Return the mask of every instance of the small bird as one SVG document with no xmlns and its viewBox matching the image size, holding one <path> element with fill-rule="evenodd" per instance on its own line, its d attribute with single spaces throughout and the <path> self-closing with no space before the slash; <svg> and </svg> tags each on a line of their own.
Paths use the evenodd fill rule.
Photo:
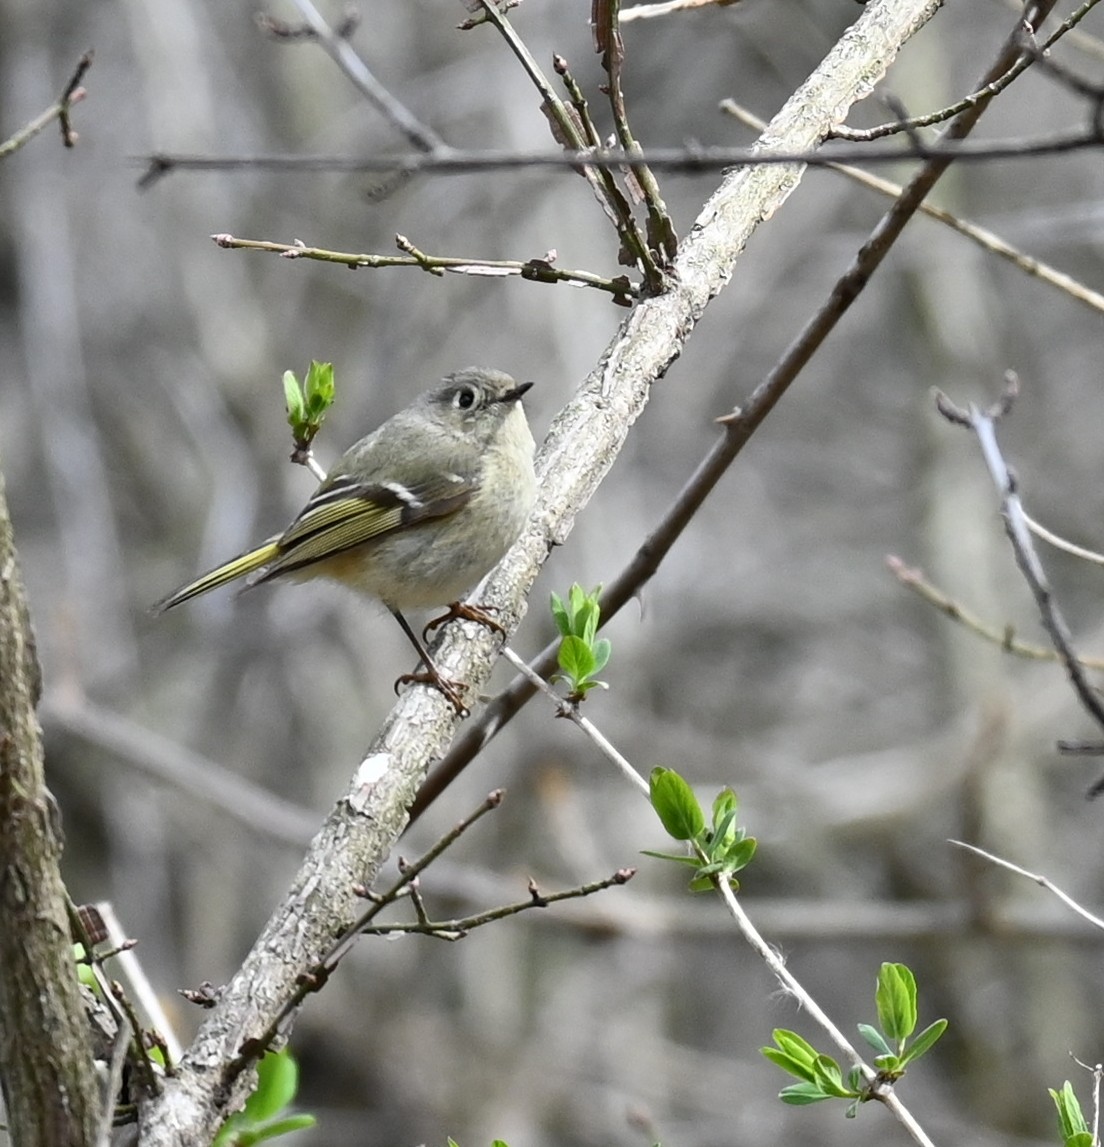
<svg viewBox="0 0 1104 1147">
<path fill-rule="evenodd" d="M 520 400 L 532 385 L 495 370 L 472 367 L 453 373 L 358 442 L 341 457 L 292 523 L 281 533 L 178 588 L 152 607 L 157 614 L 244 576 L 249 587 L 283 576 L 298 582 L 319 577 L 337 581 L 381 601 L 391 611 L 421 656 L 426 672 L 399 679 L 433 683 L 465 714 L 460 687 L 441 675 L 401 611 L 455 603 L 501 559 L 519 535 L 535 500 L 534 441 Z M 453 605 L 448 617 L 462 615 L 495 624 L 485 612 Z"/>
</svg>

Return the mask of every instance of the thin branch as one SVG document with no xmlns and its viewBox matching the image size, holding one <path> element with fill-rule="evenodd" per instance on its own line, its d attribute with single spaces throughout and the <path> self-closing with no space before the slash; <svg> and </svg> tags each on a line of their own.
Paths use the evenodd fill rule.
<svg viewBox="0 0 1104 1147">
<path fill-rule="evenodd" d="M 539 92 L 554 138 L 563 145 L 565 156 L 574 148 L 577 155 L 588 153 L 586 133 L 581 121 L 577 124 L 528 49 L 494 0 L 477 0 L 483 9 L 484 23 L 492 24 L 503 38 Z M 652 293 L 658 292 L 664 286 L 664 278 L 634 220 L 631 209 L 616 184 L 610 169 L 590 164 L 582 159 L 574 166 L 583 174 L 615 227 L 627 254 L 625 261 L 640 265 Z M 558 66 L 559 57 L 555 57 L 554 66 Z"/>
<path fill-rule="evenodd" d="M 944 224 L 988 251 L 1007 260 L 1025 273 L 1062 291 L 1099 313 L 1104 313 L 1104 295 L 1088 287 L 1072 277 L 1021 251 L 986 229 L 924 201 L 920 206 L 921 213 Z M 887 197 L 896 198 L 902 193 L 902 185 L 874 175 L 854 166 L 832 163 L 829 168 Z M 720 110 L 755 130 L 761 131 L 765 125 L 764 120 L 727 98 L 719 104 Z"/>
<path fill-rule="evenodd" d="M 542 676 L 532 668 L 508 646 L 504 646 L 500 654 L 537 689 L 544 693 L 556 704 L 557 715 L 571 720 L 596 746 L 602 754 L 616 766 L 625 778 L 645 796 L 649 796 L 650 790 L 648 782 L 594 725 L 582 715 L 577 704 L 573 704 L 560 697 Z"/>
<path fill-rule="evenodd" d="M 1013 63 L 1005 73 L 977 91 L 972 92 L 955 103 L 927 114 L 904 118 L 865 129 L 852 128 L 846 125 L 839 125 L 832 130 L 829 138 L 840 139 L 853 143 L 871 142 L 898 134 L 915 132 L 921 128 L 939 125 L 989 100 L 1003 91 L 1036 61 L 1034 55 L 1024 52 Z"/>
<path fill-rule="evenodd" d="M 85 98 L 87 93 L 80 85 L 93 60 L 93 53 L 90 49 L 82 55 L 58 102 L 35 118 L 9 138 L 0 143 L 0 160 L 6 158 L 20 149 L 56 119 L 60 125 L 63 144 L 66 148 L 74 147 L 79 137 L 72 129 L 69 114 L 71 107 Z"/>
<path fill-rule="evenodd" d="M 135 999 L 142 1010 L 149 1025 L 155 1029 L 170 1057 L 170 1063 L 175 1063 L 184 1052 L 170 1020 L 137 955 L 130 944 L 112 903 L 101 900 L 95 906 L 107 930 L 107 941 L 114 949 L 111 958 L 117 961 L 120 976 L 124 980 L 127 996 Z M 140 1032 L 135 1036 L 140 1039 Z"/>
<path fill-rule="evenodd" d="M 886 560 L 887 566 L 901 585 L 909 589 L 950 618 L 985 640 L 997 645 L 1004 651 L 1024 659 L 1057 662 L 1061 661 L 1059 654 L 1052 648 L 1022 642 L 1014 637 L 1015 631 L 1011 625 L 997 626 L 985 622 L 967 610 L 958 602 L 926 580 L 920 570 L 907 566 L 901 559 L 891 555 Z M 1104 669 L 1104 658 L 1081 657 L 1080 662 L 1086 669 Z"/>
<path fill-rule="evenodd" d="M 990 409 L 983 411 L 973 404 L 964 409 L 956 406 L 938 391 L 936 401 L 940 412 L 951 422 L 969 428 L 976 435 L 984 458 L 1000 497 L 1000 511 L 1017 564 L 1034 597 L 1044 625 L 1083 707 L 1104 730 L 1104 706 L 1096 690 L 1086 678 L 1082 662 L 1074 650 L 1072 634 L 1054 597 L 1025 520 L 1017 484 L 1001 452 L 996 435 L 997 422 L 1010 410 L 1018 389 L 1016 377 L 1009 371 L 1001 400 Z"/>
<path fill-rule="evenodd" d="M 626 884 L 635 874 L 636 869 L 626 868 L 617 871 L 609 877 L 553 893 L 543 893 L 531 881 L 529 898 L 471 915 L 442 921 L 422 920 L 415 923 L 388 923 L 363 926 L 361 935 L 423 934 L 451 940 L 460 939 L 476 928 L 537 908 L 544 908 L 556 903 L 588 897 L 610 888 Z"/>
<path fill-rule="evenodd" d="M 1045 888 L 1073 911 L 1098 929 L 1104 930 L 1104 920 L 1085 909 L 1076 901 L 1046 877 L 1040 874 L 1032 872 L 977 846 L 950 838 L 949 843 L 977 855 L 994 864 L 1026 878 Z"/>
<path fill-rule="evenodd" d="M 1023 517 L 1028 527 L 1036 536 L 1045 541 L 1053 547 L 1080 559 L 1099 565 L 1104 565 L 1104 554 L 1080 546 L 1055 534 L 1032 518 L 1024 510 Z"/>
<path fill-rule="evenodd" d="M 419 151 L 426 154 L 448 153 L 450 149 L 443 139 L 431 128 L 423 123 L 379 82 L 345 37 L 338 34 L 322 16 L 311 0 L 292 0 L 319 43 L 364 97 Z"/>
<path fill-rule="evenodd" d="M 956 103 L 928 114 L 899 120 L 868 129 L 854 129 L 841 124 L 830 133 L 831 137 L 856 142 L 867 142 L 901 133 L 905 133 L 944 122 L 1003 91 L 1033 63 L 1038 63 L 1083 95 L 1098 99 L 1101 94 L 1098 89 L 1080 84 L 1046 56 L 1050 48 L 1084 19 L 1101 0 L 1084 0 L 1083 4 L 1056 28 L 1042 45 L 1038 44 L 1030 26 L 1025 26 L 1023 32 L 1023 52 L 1004 74 Z"/>
<path fill-rule="evenodd" d="M 622 84 L 624 49 L 618 19 L 620 0 L 592 0 L 592 20 L 597 50 L 601 53 L 603 66 L 609 78 L 608 94 L 617 140 L 629 155 L 640 155 L 642 151 L 630 128 Z M 654 175 L 646 163 L 637 162 L 628 168 L 629 175 L 645 204 L 648 216 L 648 239 L 650 247 L 669 262 L 677 253 L 677 240 L 669 213 Z"/>
<path fill-rule="evenodd" d="M 815 1000 L 789 971 L 780 955 L 765 940 L 745 912 L 734 892 L 728 879 L 718 879 L 714 884 L 745 939 L 758 953 L 782 985 L 825 1031 L 836 1046 L 853 1065 L 859 1066 L 868 1082 L 873 1085 L 871 1095 L 886 1105 L 907 1129 L 917 1143 L 932 1147 L 931 1142 L 911 1114 L 897 1098 L 890 1085 L 878 1082 L 878 1077 Z M 585 718 L 578 711 L 578 707 L 561 699 L 542 677 L 534 671 L 507 646 L 503 648 L 503 656 L 536 687 L 556 702 L 558 714 L 572 720 L 647 798 L 650 794 L 649 785 L 629 761 Z"/>
<path fill-rule="evenodd" d="M 291 244 L 238 238 L 228 234 L 215 234 L 210 237 L 218 246 L 228 249 L 252 250 L 273 253 L 289 259 L 307 259 L 340 264 L 351 269 L 372 268 L 412 267 L 475 276 L 498 277 L 519 277 L 525 280 L 553 284 L 562 282 L 599 290 L 614 296 L 614 301 L 626 306 L 632 298 L 639 297 L 640 291 L 626 276 L 610 279 L 589 272 L 558 268 L 553 264 L 554 253 L 525 261 L 448 257 L 430 255 L 410 246 L 404 248 L 411 253 L 404 255 L 386 255 L 344 252 L 308 246 L 298 241 Z"/>
<path fill-rule="evenodd" d="M 1092 125 L 1086 128 L 1043 136 L 981 142 L 941 142 L 925 144 L 914 141 L 885 147 L 840 144 L 820 151 L 758 152 L 753 149 L 713 147 L 691 144 L 675 148 L 646 148 L 633 155 L 620 149 L 545 151 L 452 150 L 430 154 L 397 153 L 365 157 L 266 155 L 221 157 L 158 152 L 135 159 L 146 167 L 137 184 L 145 189 L 168 174 L 178 171 L 239 171 L 262 170 L 294 174 L 322 172 L 352 173 L 393 170 L 404 175 L 425 172 L 447 175 L 498 170 L 557 169 L 567 172 L 582 166 L 615 171 L 627 165 L 644 163 L 655 169 L 694 175 L 730 168 L 800 164 L 823 168 L 837 163 L 892 164 L 915 160 L 947 166 L 954 162 L 980 162 L 1065 154 L 1102 147 L 1104 136 Z M 980 104 L 961 114 L 979 111 Z"/>
<path fill-rule="evenodd" d="M 400 863 L 400 876 L 386 892 L 377 894 L 361 888 L 360 893 L 371 901 L 371 906 L 341 931 L 328 947 L 316 964 L 297 976 L 294 988 L 274 1011 L 265 1029 L 258 1035 L 243 1041 L 225 1070 L 225 1085 L 229 1086 L 244 1071 L 255 1064 L 278 1037 L 285 1023 L 298 1009 L 309 995 L 320 990 L 354 943 L 382 910 L 404 895 L 414 894 L 420 874 L 487 814 L 500 806 L 504 795 L 502 790 L 495 790 L 488 795 L 472 813 L 443 834 L 425 854 L 412 864 Z"/>
</svg>

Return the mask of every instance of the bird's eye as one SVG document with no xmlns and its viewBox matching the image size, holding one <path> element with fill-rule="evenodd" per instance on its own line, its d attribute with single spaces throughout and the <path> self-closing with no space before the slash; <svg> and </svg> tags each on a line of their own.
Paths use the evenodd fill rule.
<svg viewBox="0 0 1104 1147">
<path fill-rule="evenodd" d="M 471 386 L 462 386 L 456 393 L 453 401 L 456 408 L 462 410 L 466 410 L 471 408 L 475 405 L 477 397 L 476 391 Z"/>
</svg>

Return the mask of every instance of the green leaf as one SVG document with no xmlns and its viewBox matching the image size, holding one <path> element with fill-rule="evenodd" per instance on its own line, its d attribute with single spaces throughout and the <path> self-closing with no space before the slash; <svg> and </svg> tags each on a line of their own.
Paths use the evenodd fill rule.
<svg viewBox="0 0 1104 1147">
<path fill-rule="evenodd" d="M 551 611 L 554 621 L 561 636 L 566 637 L 571 633 L 569 614 L 560 596 L 553 591 L 551 595 Z"/>
<path fill-rule="evenodd" d="M 592 650 L 595 662 L 593 673 L 601 672 L 608 662 L 611 654 L 612 647 L 609 639 L 604 638 L 600 638 L 593 643 Z"/>
<path fill-rule="evenodd" d="M 670 854 L 653 850 L 641 850 L 641 854 L 655 858 L 673 861 L 698 868 L 700 864 L 697 858 L 685 855 Z"/>
<path fill-rule="evenodd" d="M 841 1098 L 849 1098 L 853 1093 L 844 1086 L 841 1069 L 836 1061 L 831 1057 L 822 1054 L 817 1056 L 813 1063 L 814 1080 L 826 1094 Z"/>
<path fill-rule="evenodd" d="M 860 1023 L 856 1026 L 862 1038 L 878 1053 L 882 1055 L 888 1055 L 893 1054 L 891 1049 L 880 1032 L 870 1024 Z"/>
<path fill-rule="evenodd" d="M 785 1103 L 791 1105 L 808 1105 L 825 1100 L 832 1097 L 822 1092 L 814 1083 L 800 1083 L 784 1087 L 778 1097 Z"/>
<path fill-rule="evenodd" d="M 902 1057 L 901 1066 L 903 1067 L 908 1063 L 921 1057 L 940 1039 L 948 1026 L 948 1022 L 945 1018 L 934 1022 L 922 1031 L 908 1047 Z"/>
<path fill-rule="evenodd" d="M 910 969 L 904 964 L 886 962 L 881 965 L 876 991 L 876 1003 L 880 1026 L 889 1039 L 900 1041 L 905 1040 L 915 1029 L 917 1018 L 917 990 L 914 976 Z"/>
<path fill-rule="evenodd" d="M 314 419 L 320 422 L 325 413 L 333 403 L 335 395 L 334 370 L 332 364 L 312 361 L 307 372 L 304 389 L 308 411 Z"/>
<path fill-rule="evenodd" d="M 657 766 L 650 774 L 650 800 L 669 835 L 678 840 L 693 840 L 704 830 L 705 824 L 704 814 L 689 784 L 678 774 L 672 770 Z"/>
<path fill-rule="evenodd" d="M 815 1048 L 795 1032 L 785 1029 L 775 1029 L 772 1033 L 772 1038 L 777 1046 L 773 1048 L 767 1047 L 761 1048 L 761 1054 L 784 1070 L 804 1080 L 812 1082 L 815 1078 L 814 1063 L 818 1055 Z"/>
<path fill-rule="evenodd" d="M 579 636 L 569 635 L 562 639 L 558 655 L 558 662 L 571 684 L 576 685 L 584 683 L 594 670 L 594 657 L 588 645 Z"/>
<path fill-rule="evenodd" d="M 267 1052 L 257 1066 L 258 1079 L 256 1088 L 246 1101 L 243 1111 L 248 1121 L 256 1125 L 272 1118 L 292 1102 L 298 1090 L 298 1065 L 286 1048 L 278 1052 Z"/>
<path fill-rule="evenodd" d="M 1071 1083 L 1067 1079 L 1060 1092 L 1048 1089 L 1057 1108 L 1061 1133 L 1067 1147 L 1074 1147 L 1071 1141 L 1077 1137 L 1088 1133 L 1088 1126 Z"/>
<path fill-rule="evenodd" d="M 283 373 L 283 383 L 288 424 L 297 432 L 306 420 L 305 404 L 299 384 L 294 372 L 288 370 Z"/>
<path fill-rule="evenodd" d="M 302 1113 L 271 1121 L 241 1133 L 237 1141 L 239 1147 L 247 1147 L 316 1125 L 317 1120 L 313 1115 Z"/>
<path fill-rule="evenodd" d="M 713 838 L 722 840 L 728 838 L 738 811 L 738 800 L 734 791 L 731 787 L 726 786 L 715 797 L 712 808 Z M 731 839 L 735 839 L 734 832 Z"/>
<path fill-rule="evenodd" d="M 746 837 L 738 841 L 726 850 L 724 857 L 724 866 L 727 871 L 734 872 L 740 871 L 750 863 L 757 849 L 757 839 L 753 837 Z"/>
</svg>

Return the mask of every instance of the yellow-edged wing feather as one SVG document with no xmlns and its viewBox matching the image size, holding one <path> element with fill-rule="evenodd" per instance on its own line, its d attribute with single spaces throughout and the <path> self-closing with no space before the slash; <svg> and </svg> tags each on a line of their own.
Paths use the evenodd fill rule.
<svg viewBox="0 0 1104 1147">
<path fill-rule="evenodd" d="M 445 474 L 418 487 L 361 484 L 342 479 L 318 492 L 277 542 L 279 552 L 255 581 L 260 582 L 333 557 L 400 528 L 411 527 L 422 521 L 442 517 L 455 512 L 468 502 L 475 492 L 476 486 L 457 475 Z"/>
<path fill-rule="evenodd" d="M 184 602 L 252 572 L 272 562 L 280 554 L 279 539 L 272 539 L 267 542 L 215 568 L 181 587 L 152 607 L 153 613 L 161 613 Z"/>
<path fill-rule="evenodd" d="M 185 584 L 152 607 L 153 613 L 160 613 L 242 577 L 261 571 L 250 585 L 329 559 L 399 528 L 451 514 L 468 502 L 475 492 L 475 485 L 454 474 L 444 474 L 418 487 L 409 488 L 401 485 L 366 485 L 342 476 L 324 485 L 284 533 Z"/>
</svg>

